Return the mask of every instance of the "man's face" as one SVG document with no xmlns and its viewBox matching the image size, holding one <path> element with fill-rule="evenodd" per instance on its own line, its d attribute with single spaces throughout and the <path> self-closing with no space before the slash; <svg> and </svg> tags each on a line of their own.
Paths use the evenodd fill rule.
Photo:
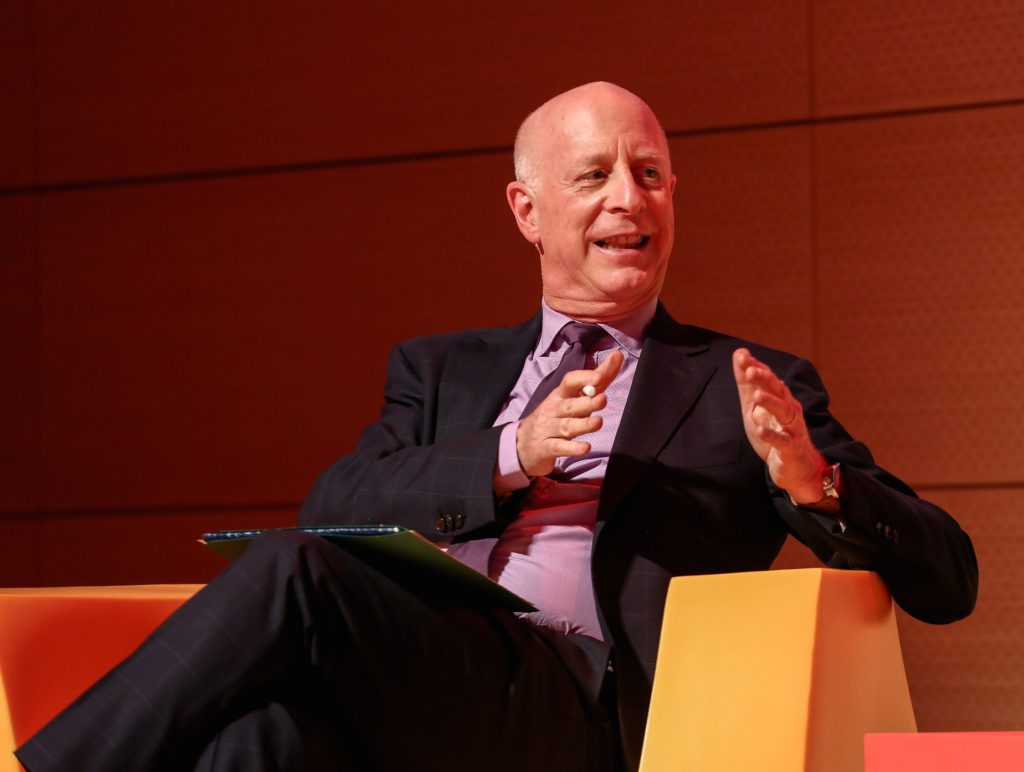
<svg viewBox="0 0 1024 772">
<path fill-rule="evenodd" d="M 584 87 L 566 95 L 566 105 L 552 100 L 534 139 L 535 172 L 531 181 L 510 184 L 509 197 L 523 233 L 540 251 L 544 296 L 550 306 L 577 318 L 609 320 L 630 314 L 660 294 L 675 233 L 671 196 L 675 185 L 664 135 L 651 111 L 637 98 L 620 90 Z M 519 184 L 525 192 L 518 196 L 519 210 L 513 189 Z"/>
</svg>

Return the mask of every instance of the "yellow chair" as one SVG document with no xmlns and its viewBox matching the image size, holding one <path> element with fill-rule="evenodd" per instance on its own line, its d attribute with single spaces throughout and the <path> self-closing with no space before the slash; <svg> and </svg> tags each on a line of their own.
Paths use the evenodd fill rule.
<svg viewBox="0 0 1024 772">
<path fill-rule="evenodd" d="M 905 674 L 891 597 L 876 573 L 820 568 L 674 578 L 669 590 L 640 772 L 746 772 L 864 772 L 863 744 L 865 732 L 916 732 L 916 726 Z"/>
<path fill-rule="evenodd" d="M 125 657 L 174 610 L 199 589 L 202 585 L 155 585 L 148 586 L 0 589 L 0 772 L 16 772 L 21 769 L 12 751 L 96 680 Z"/>
</svg>

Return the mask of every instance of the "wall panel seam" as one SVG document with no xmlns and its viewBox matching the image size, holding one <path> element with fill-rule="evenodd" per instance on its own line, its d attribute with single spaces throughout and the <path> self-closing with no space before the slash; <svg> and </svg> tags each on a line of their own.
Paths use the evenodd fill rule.
<svg viewBox="0 0 1024 772">
<path fill-rule="evenodd" d="M 90 190 L 179 183 L 247 177 L 313 172 L 384 165 L 395 165 L 435 160 L 467 158 L 490 155 L 511 155 L 512 145 L 501 145 L 400 154 L 335 159 L 287 164 L 272 164 L 114 177 L 102 179 L 67 180 L 36 184 L 0 187 L 0 198 L 44 194 L 52 194 Z M 744 124 L 728 124 L 712 127 L 672 130 L 666 132 L 669 139 L 722 135 L 802 127 L 812 127 L 873 121 L 1024 106 L 1024 98 L 974 102 L 886 111 L 846 114 Z"/>
<path fill-rule="evenodd" d="M 1024 480 L 1003 480 L 1001 481 L 972 481 L 950 482 L 932 482 L 910 483 L 914 490 L 918 492 L 927 491 L 979 491 L 1002 490 L 1017 490 L 1024 489 Z"/>
<path fill-rule="evenodd" d="M 180 515 L 203 513 L 258 512 L 278 511 L 297 513 L 303 502 L 297 499 L 293 501 L 222 503 L 194 503 L 126 506 L 66 508 L 56 509 L 14 510 L 0 513 L 0 519 L 49 518 L 75 516 L 138 516 L 171 514 Z"/>
</svg>

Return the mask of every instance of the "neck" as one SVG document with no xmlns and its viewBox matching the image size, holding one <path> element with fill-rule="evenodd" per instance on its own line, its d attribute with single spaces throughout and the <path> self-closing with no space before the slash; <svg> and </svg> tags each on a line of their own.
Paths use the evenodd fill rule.
<svg viewBox="0 0 1024 772">
<path fill-rule="evenodd" d="M 556 297 L 545 293 L 543 297 L 544 302 L 552 309 L 580 322 L 597 323 L 608 323 L 623 319 L 636 313 L 653 302 L 656 298 L 635 298 L 630 302 L 608 301 L 581 301 L 573 299 Z"/>
</svg>

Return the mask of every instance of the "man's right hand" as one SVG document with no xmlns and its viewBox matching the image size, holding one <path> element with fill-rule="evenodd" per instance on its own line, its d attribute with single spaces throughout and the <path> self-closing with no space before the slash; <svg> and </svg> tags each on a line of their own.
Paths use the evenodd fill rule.
<svg viewBox="0 0 1024 772">
<path fill-rule="evenodd" d="M 561 382 L 535 409 L 530 415 L 520 420 L 516 433 L 516 450 L 522 470 L 531 478 L 548 474 L 554 469 L 557 458 L 583 456 L 591 450 L 590 443 L 573 439 L 579 436 L 597 431 L 602 425 L 602 418 L 593 414 L 606 406 L 607 398 L 604 392 L 620 370 L 624 357 L 620 350 L 613 350 L 598 367 L 592 370 L 579 370 L 566 373 Z M 596 394 L 591 397 L 583 395 L 582 390 L 585 385 L 593 385 Z"/>
</svg>

